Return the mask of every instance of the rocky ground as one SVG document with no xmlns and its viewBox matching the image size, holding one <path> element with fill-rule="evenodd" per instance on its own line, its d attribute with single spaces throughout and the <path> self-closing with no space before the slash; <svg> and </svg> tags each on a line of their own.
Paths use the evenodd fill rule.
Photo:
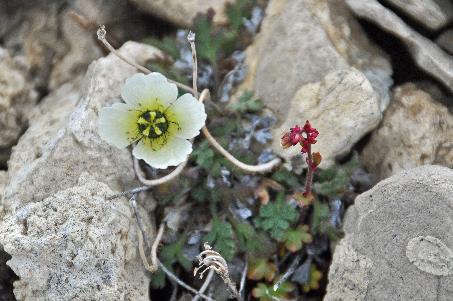
<svg viewBox="0 0 453 301">
<path fill-rule="evenodd" d="M 209 129 L 229 151 L 247 163 L 264 163 L 278 156 L 286 162 L 281 168 L 261 176 L 242 173 L 209 148 L 201 137 L 197 138 L 189 164 L 178 180 L 138 195 L 138 208 L 146 231 L 152 239 L 163 220 L 167 226 L 158 255 L 162 262 L 183 280 L 198 289 L 202 283 L 191 276 L 192 264 L 204 241 L 208 241 L 228 260 L 233 280 L 240 283 L 241 273 L 248 263 L 245 295 L 261 300 L 453 300 L 453 198 L 453 2 L 446 0 L 366 0 L 250 0 L 176 1 L 133 0 L 17 1 L 0 2 L 0 300 L 187 300 L 193 297 L 159 271 L 153 275 L 144 269 L 138 251 L 137 224 L 127 196 L 109 200 L 109 196 L 141 185 L 135 175 L 131 152 L 110 147 L 97 135 L 99 109 L 119 101 L 121 86 L 136 70 L 111 54 L 95 39 L 98 24 L 106 24 L 109 39 L 122 55 L 185 84 L 191 84 L 192 57 L 186 38 L 188 27 L 197 33 L 200 87 L 211 89 L 212 100 L 206 103 Z M 306 163 L 297 149 L 282 150 L 279 138 L 285 130 L 308 119 L 321 132 L 313 149 L 324 156 L 314 182 L 315 201 L 302 208 L 296 207 L 297 196 L 304 186 Z M 206 293 L 217 300 L 227 300 L 229 293 L 220 279 L 215 279 Z M 264 210 L 274 210 L 282 236 L 263 227 Z M 293 265 L 295 270 L 278 292 L 270 292 L 273 283 Z M 149 179 L 166 173 L 143 166 Z M 287 220 L 287 211 L 298 218 Z"/>
</svg>

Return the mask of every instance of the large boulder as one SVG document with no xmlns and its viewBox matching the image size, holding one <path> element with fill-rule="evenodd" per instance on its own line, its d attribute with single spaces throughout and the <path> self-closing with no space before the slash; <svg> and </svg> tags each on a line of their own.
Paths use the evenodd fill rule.
<svg viewBox="0 0 453 301">
<path fill-rule="evenodd" d="M 431 95 L 419 88 L 414 84 L 406 84 L 395 88 L 392 102 L 386 111 L 379 128 L 375 130 L 361 155 L 361 160 L 368 169 L 379 178 L 384 178 L 409 168 L 429 164 L 439 164 L 453 168 L 453 115 L 449 112 L 448 108 L 432 98 Z"/>
<path fill-rule="evenodd" d="M 282 1 L 270 0 L 261 29 L 254 42 L 246 51 L 248 71 L 246 78 L 236 95 L 240 95 L 245 90 L 251 90 L 275 113 L 279 123 L 273 133 L 274 137 L 273 150 L 289 159 L 295 156 L 294 152 L 282 152 L 278 142 L 280 135 L 291 126 L 309 119 L 315 127 L 320 128 L 319 144 L 314 148 L 322 150 L 323 157 L 322 168 L 332 165 L 335 159 L 347 153 L 356 142 L 379 123 L 382 112 L 388 104 L 388 88 L 392 82 L 390 76 L 392 71 L 389 63 L 379 50 L 368 41 L 365 35 L 347 9 L 342 1 L 320 1 L 316 0 Z M 329 133 L 340 133 L 337 135 L 329 135 Z"/>
<path fill-rule="evenodd" d="M 348 209 L 345 219 L 345 236 L 336 247 L 330 269 L 325 301 L 336 300 L 411 300 L 418 301 L 441 300 L 445 301 L 453 299 L 453 220 L 453 170 L 446 167 L 434 166 L 424 166 L 405 171 L 380 182 L 373 188 L 357 197 L 354 205 Z"/>
<path fill-rule="evenodd" d="M 131 153 L 126 149 L 118 149 L 107 144 L 98 136 L 98 112 L 103 107 L 119 101 L 120 90 L 125 79 L 137 71 L 111 54 L 92 63 L 83 81 L 76 79 L 62 86 L 50 95 L 31 113 L 30 126 L 14 148 L 8 166 L 9 182 L 6 187 L 3 202 L 6 215 L 0 226 L 0 242 L 12 257 L 9 264 L 20 279 L 16 286 L 15 294 L 19 300 L 68 300 L 75 296 L 77 300 L 99 299 L 106 300 L 147 300 L 148 281 L 135 248 L 137 241 L 134 223 L 126 199 L 106 201 L 105 196 L 137 186 Z M 121 54 L 141 64 L 161 53 L 153 47 L 129 41 L 119 49 Z M 149 225 L 148 214 L 142 213 L 145 224 Z M 153 228 L 148 228 L 149 233 L 153 233 Z M 125 289 L 127 283 L 133 285 Z"/>
<path fill-rule="evenodd" d="M 148 300 L 149 282 L 137 253 L 137 227 L 135 226 L 133 214 L 126 199 L 122 198 L 112 201 L 105 198 L 115 193 L 106 184 L 97 181 L 88 174 L 82 174 L 75 186 L 58 192 L 40 202 L 30 203 L 22 207 L 13 215 L 7 216 L 0 232 L 0 238 L 5 251 L 13 257 L 7 263 L 20 279 L 14 283 L 16 300 L 144 300 Z"/>
</svg>

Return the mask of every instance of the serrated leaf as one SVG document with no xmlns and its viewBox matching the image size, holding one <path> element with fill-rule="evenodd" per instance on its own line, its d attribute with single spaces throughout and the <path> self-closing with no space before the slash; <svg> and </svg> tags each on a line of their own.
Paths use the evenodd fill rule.
<svg viewBox="0 0 453 301">
<path fill-rule="evenodd" d="M 265 258 L 260 258 L 251 261 L 250 264 L 247 274 L 248 279 L 254 280 L 257 281 L 262 279 L 266 279 L 267 281 L 271 281 L 274 279 L 277 269 L 276 265 L 272 262 Z"/>
<path fill-rule="evenodd" d="M 312 236 L 309 232 L 309 227 L 306 225 L 299 225 L 295 230 L 291 229 L 287 230 L 284 236 L 284 243 L 286 248 L 291 252 L 296 252 L 300 250 L 303 246 L 304 243 L 311 243 L 313 238 L 312 237 Z"/>
<path fill-rule="evenodd" d="M 282 240 L 285 232 L 288 228 L 292 222 L 296 221 L 299 215 L 298 211 L 290 205 L 285 202 L 283 193 L 279 193 L 276 201 L 261 206 L 259 213 L 259 217 L 255 218 L 255 223 L 257 227 L 265 230 L 269 232 L 272 238 L 278 241 Z"/>
<path fill-rule="evenodd" d="M 293 173 L 289 171 L 284 168 L 281 168 L 273 174 L 272 177 L 274 180 L 285 185 L 290 188 L 299 186 L 299 180 L 297 176 Z"/>
<path fill-rule="evenodd" d="M 334 198 L 339 196 L 345 192 L 350 182 L 350 178 L 353 172 L 358 166 L 358 159 L 356 153 L 351 160 L 345 164 L 337 166 L 324 170 L 319 170 L 316 175 L 316 182 L 312 185 L 317 194 L 323 195 L 329 198 Z"/>
<path fill-rule="evenodd" d="M 261 301 L 270 301 L 284 299 L 290 299 L 290 294 L 295 288 L 294 284 L 293 284 L 289 282 L 285 282 L 280 285 L 278 289 L 274 291 L 272 286 L 269 286 L 263 283 L 258 283 L 257 287 L 255 287 L 252 291 L 252 293 L 253 297 L 257 298 Z"/>
<path fill-rule="evenodd" d="M 231 224 L 227 222 L 222 222 L 215 218 L 213 221 L 212 229 L 208 234 L 204 236 L 203 241 L 207 242 L 227 260 L 231 260 L 236 252 L 236 244 L 233 237 L 233 230 Z"/>
</svg>

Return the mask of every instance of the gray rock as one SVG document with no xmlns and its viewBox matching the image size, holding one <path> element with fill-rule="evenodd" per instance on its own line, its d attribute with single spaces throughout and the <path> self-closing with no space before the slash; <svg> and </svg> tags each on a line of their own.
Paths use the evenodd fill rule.
<svg viewBox="0 0 453 301">
<path fill-rule="evenodd" d="M 370 172 L 374 174 L 379 178 L 385 178 L 402 170 L 426 164 L 439 164 L 453 168 L 453 116 L 446 107 L 432 98 L 430 94 L 420 89 L 414 84 L 406 84 L 395 88 L 392 102 L 384 115 L 383 121 L 373 133 L 368 143 L 361 153 L 361 160 Z"/>
<path fill-rule="evenodd" d="M 4 194 L 4 190 L 7 184 L 8 180 L 8 176 L 7 171 L 0 170 L 0 205 Z"/>
<path fill-rule="evenodd" d="M 106 197 L 114 193 L 108 186 L 85 173 L 81 175 L 76 186 L 61 191 L 39 202 L 29 203 L 15 212 L 7 213 L 0 230 L 0 239 L 5 250 L 12 257 L 7 263 L 20 279 L 14 283 L 14 293 L 18 300 L 148 300 L 149 281 L 139 257 L 137 247 L 137 233 L 138 229 L 135 225 L 133 214 L 125 197 L 110 202 Z M 149 223 L 145 224 L 150 228 Z"/>
<path fill-rule="evenodd" d="M 132 160 L 130 152 L 126 149 L 120 150 L 105 143 L 98 135 L 98 111 L 103 107 L 119 101 L 120 89 L 125 79 L 137 71 L 113 55 L 110 55 L 91 64 L 80 89 L 66 85 L 44 100 L 40 108 L 43 114 L 36 117 L 15 147 L 8 164 L 10 172 L 11 182 L 5 193 L 5 205 L 12 206 L 21 206 L 25 203 L 39 201 L 65 188 L 73 187 L 81 173 L 87 171 L 100 181 L 106 183 L 114 190 L 121 190 L 134 186 L 135 175 L 131 164 Z M 120 50 L 122 54 L 135 60 L 139 63 L 143 63 L 160 53 L 156 48 L 128 41 Z"/>
<path fill-rule="evenodd" d="M 402 172 L 378 183 L 375 187 L 357 197 L 354 205 L 348 209 L 345 219 L 345 237 L 336 247 L 329 273 L 329 280 L 325 300 L 411 300 L 418 301 L 441 300 L 445 301 L 453 299 L 453 259 L 452 255 L 453 243 L 453 223 L 451 217 L 453 213 L 453 171 L 449 168 L 437 166 L 424 166 Z"/>
<path fill-rule="evenodd" d="M 453 29 L 450 29 L 445 31 L 437 38 L 436 39 L 436 43 L 446 51 L 450 53 L 451 54 L 453 54 Z"/>
<path fill-rule="evenodd" d="M 447 54 L 431 41 L 424 37 L 404 23 L 398 16 L 375 0 L 361 1 L 363 0 L 346 0 L 346 2 L 356 15 L 369 20 L 375 23 L 384 30 L 394 35 L 405 43 L 418 66 L 440 81 L 449 89 L 453 92 L 453 57 Z"/>
<path fill-rule="evenodd" d="M 453 7 L 452 3 L 447 0 L 388 0 L 388 2 L 398 8 L 411 17 L 425 26 L 432 30 L 437 30 L 446 25 L 449 21 L 453 20 Z"/>
<path fill-rule="evenodd" d="M 307 118 L 319 132 L 318 141 L 312 148 L 313 151 L 320 151 L 323 157 L 321 167 L 333 166 L 335 158 L 346 155 L 355 142 L 368 132 L 374 129 L 379 123 L 381 116 L 379 105 L 379 97 L 363 74 L 355 68 L 349 68 L 327 74 L 320 82 L 304 85 L 295 94 L 288 109 L 288 115 L 285 121 L 277 128 L 273 132 L 274 137 L 279 137 L 283 132 L 288 131 L 296 122 L 303 123 Z M 300 148 L 294 147 L 281 151 L 280 140 L 274 139 L 272 146 L 282 156 L 288 160 L 292 157 L 300 155 Z"/>
<path fill-rule="evenodd" d="M 127 17 L 130 10 L 125 1 L 111 1 L 107 6 L 96 0 L 87 0 L 61 1 L 57 0 L 43 1 L 34 1 L 18 0 L 16 1 L 3 1 L 0 5 L 0 17 L 2 21 L 2 27 L 0 31 L 0 36 L 5 46 L 15 56 L 20 56 L 33 74 L 34 85 L 38 88 L 52 90 L 80 75 L 85 73 L 87 67 L 93 60 L 102 56 L 102 51 L 96 39 L 95 32 L 98 24 L 108 24 L 124 17 L 125 22 L 121 22 L 124 26 L 130 18 Z M 84 27 L 68 13 L 72 12 L 86 17 Z M 121 36 L 118 31 L 114 33 L 116 37 Z"/>
<path fill-rule="evenodd" d="M 30 82 L 30 77 L 27 69 L 20 61 L 12 58 L 6 49 L 0 48 L 0 137 L 0 150 L 9 148 L 16 142 L 20 135 L 26 127 L 28 122 L 28 112 L 33 108 L 37 101 L 37 94 Z"/>
<path fill-rule="evenodd" d="M 234 3 L 234 0 L 212 0 L 208 1 L 200 0 L 187 0 L 183 1 L 175 0 L 131 0 L 138 8 L 150 14 L 163 19 L 176 25 L 182 28 L 188 28 L 192 26 L 193 20 L 198 13 L 206 13 L 209 9 L 213 9 L 215 13 L 214 18 L 214 23 L 221 24 L 227 22 L 226 12 L 225 8 L 228 3 Z"/>
<path fill-rule="evenodd" d="M 323 161 L 321 166 L 326 167 L 332 164 L 336 158 L 349 152 L 354 143 L 377 125 L 381 117 L 380 111 L 385 109 L 388 103 L 388 87 L 391 83 L 391 68 L 387 60 L 377 48 L 370 43 L 342 1 L 318 1 L 312 0 L 290 1 L 280 1 L 270 0 L 261 29 L 252 45 L 246 52 L 246 61 L 249 71 L 236 96 L 240 95 L 243 90 L 251 90 L 275 113 L 280 123 L 274 131 L 273 151 L 282 155 L 289 159 L 299 152 L 296 150 L 282 151 L 279 142 L 280 135 L 296 124 L 302 124 L 308 118 L 316 128 L 320 128 L 319 144 L 316 148 L 322 149 Z M 341 135 L 329 135 L 329 133 L 338 133 L 343 129 L 354 127 L 354 133 L 341 131 Z M 355 122 L 357 109 L 361 117 Z M 346 90 L 351 88 L 354 92 L 348 93 Z M 352 107 L 352 102 L 358 106 Z M 319 108 L 318 103 L 323 103 Z"/>
<path fill-rule="evenodd" d="M 20 300 L 67 300 L 73 298 L 80 300 L 147 300 L 148 281 L 135 250 L 137 244 L 134 223 L 126 199 L 106 201 L 105 196 L 136 186 L 131 154 L 127 149 L 117 149 L 102 141 L 98 134 L 98 113 L 101 108 L 119 100 L 120 90 L 125 79 L 137 71 L 111 54 L 91 64 L 83 81 L 76 79 L 62 86 L 47 97 L 30 114 L 30 126 L 14 148 L 8 167 L 9 183 L 6 188 L 3 203 L 6 215 L 0 225 L 0 242 L 12 257 L 9 263 L 20 279 L 16 284 L 15 295 Z M 161 53 L 153 47 L 129 41 L 119 49 L 121 54 L 141 64 Z M 143 221 L 149 226 L 148 214 L 142 212 Z M 150 234 L 155 230 L 149 228 Z"/>
</svg>

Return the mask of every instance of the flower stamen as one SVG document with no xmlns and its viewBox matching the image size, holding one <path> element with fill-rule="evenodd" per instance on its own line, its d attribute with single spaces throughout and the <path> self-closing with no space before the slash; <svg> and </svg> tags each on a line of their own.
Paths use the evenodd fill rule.
<svg viewBox="0 0 453 301">
<path fill-rule="evenodd" d="M 158 138 L 167 132 L 169 126 L 169 122 L 166 117 L 162 112 L 158 111 L 146 111 L 138 118 L 137 123 L 140 132 L 145 136 L 151 139 Z"/>
</svg>

